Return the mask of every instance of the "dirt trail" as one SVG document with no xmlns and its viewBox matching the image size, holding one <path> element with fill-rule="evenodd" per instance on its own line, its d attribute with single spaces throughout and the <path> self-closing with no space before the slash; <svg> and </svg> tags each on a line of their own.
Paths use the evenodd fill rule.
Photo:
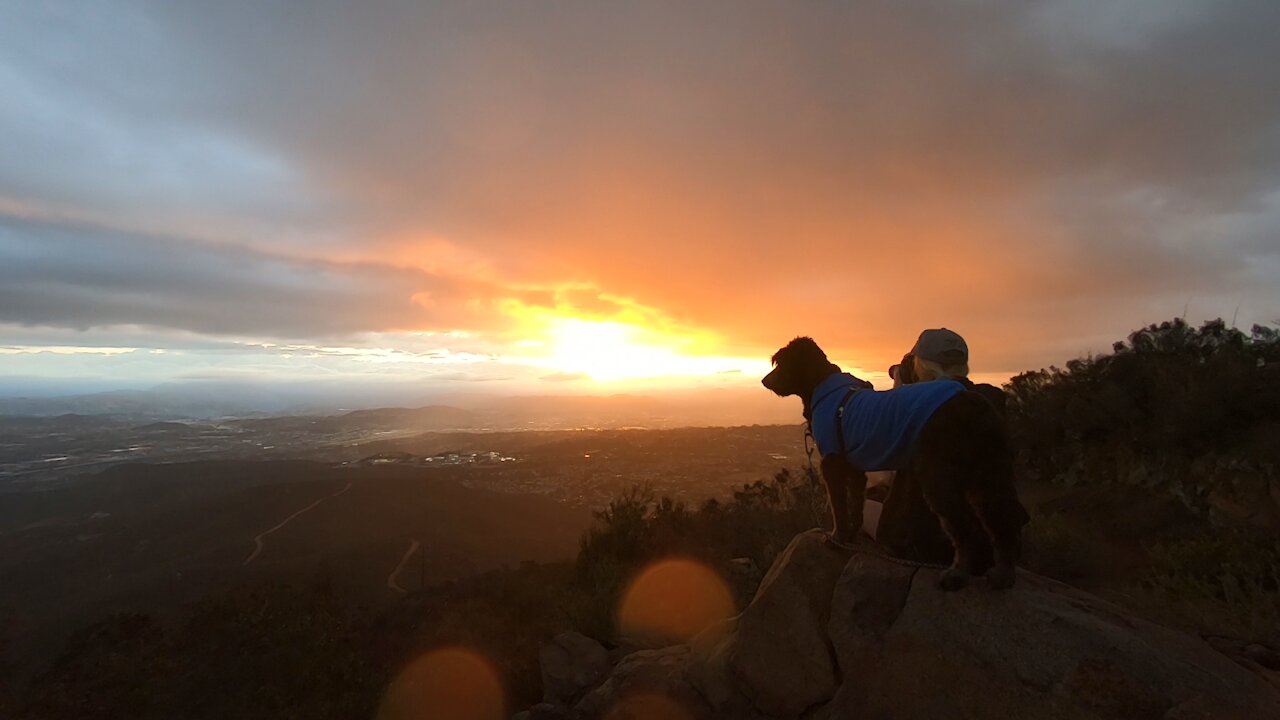
<svg viewBox="0 0 1280 720">
<path fill-rule="evenodd" d="M 421 544 L 417 539 L 413 539 L 399 562 L 388 576 L 386 584 L 388 588 L 396 592 L 403 594 L 408 592 L 398 583 L 398 577 L 410 557 L 420 548 Z"/>
<path fill-rule="evenodd" d="M 290 515 L 278 524 L 255 537 L 255 547 L 252 553 L 243 561 L 242 566 L 247 566 L 263 551 L 265 537 L 279 530 L 291 521 L 302 514 L 314 508 L 329 498 L 340 496 L 352 488 L 352 483 L 348 482 L 344 488 L 328 496 L 322 497 L 314 502 Z"/>
</svg>

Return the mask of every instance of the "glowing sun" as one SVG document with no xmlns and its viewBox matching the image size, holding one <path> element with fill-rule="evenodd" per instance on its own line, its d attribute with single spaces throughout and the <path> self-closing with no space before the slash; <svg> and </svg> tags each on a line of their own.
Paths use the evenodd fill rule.
<svg viewBox="0 0 1280 720">
<path fill-rule="evenodd" d="M 695 377 L 760 370 L 760 362 L 701 353 L 699 338 L 665 334 L 623 322 L 569 318 L 555 318 L 549 322 L 546 333 L 544 364 L 562 373 L 585 376 L 601 382 L 664 377 Z"/>
</svg>

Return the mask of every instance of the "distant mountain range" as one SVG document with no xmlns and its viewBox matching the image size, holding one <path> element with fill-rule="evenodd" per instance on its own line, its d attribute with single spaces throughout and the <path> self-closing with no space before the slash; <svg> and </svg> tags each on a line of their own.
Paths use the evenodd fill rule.
<svg viewBox="0 0 1280 720">
<path fill-rule="evenodd" d="M 586 427 L 662 427 L 798 423 L 798 408 L 759 389 L 713 389 L 649 394 L 494 396 L 450 396 L 446 403 L 427 402 L 417 407 L 378 407 L 395 404 L 379 394 L 352 403 L 346 396 L 305 395 L 300 388 L 230 388 L 199 384 L 162 386 L 151 390 L 129 390 L 57 397 L 0 397 L 0 417 L 45 418 L 61 427 L 116 423 L 140 426 L 177 421 L 236 421 L 261 424 L 259 429 L 337 432 L 353 429 L 548 429 Z"/>
<path fill-rule="evenodd" d="M 299 431 L 330 434 L 361 430 L 367 431 L 419 429 L 423 431 L 449 429 L 470 429 L 477 426 L 478 419 L 475 413 L 454 407 L 441 405 L 416 408 L 384 408 L 357 410 L 336 415 L 304 416 L 286 416 L 267 418 L 255 418 L 236 420 L 234 424 L 257 430 L 276 432 Z"/>
</svg>

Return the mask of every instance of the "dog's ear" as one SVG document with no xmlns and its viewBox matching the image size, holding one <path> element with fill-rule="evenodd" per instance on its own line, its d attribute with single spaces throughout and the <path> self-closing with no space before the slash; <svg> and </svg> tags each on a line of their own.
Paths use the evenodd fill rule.
<svg viewBox="0 0 1280 720">
<path fill-rule="evenodd" d="M 826 366 L 829 362 L 825 353 L 812 338 L 804 336 L 798 336 L 773 355 L 772 361 L 775 366 L 785 361 L 801 367 L 812 366 Z"/>
</svg>

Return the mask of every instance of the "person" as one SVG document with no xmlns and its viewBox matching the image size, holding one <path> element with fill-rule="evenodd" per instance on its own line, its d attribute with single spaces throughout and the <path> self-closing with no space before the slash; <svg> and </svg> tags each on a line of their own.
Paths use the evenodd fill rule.
<svg viewBox="0 0 1280 720">
<path fill-rule="evenodd" d="M 967 343 L 958 333 L 946 328 L 925 329 L 920 335 L 912 349 L 904 356 L 901 362 L 890 367 L 889 374 L 894 381 L 894 388 L 915 382 L 925 382 L 942 378 L 954 380 L 963 384 L 966 388 L 983 396 L 1004 417 L 1007 398 L 1000 388 L 984 383 L 974 383 L 969 377 L 969 353 Z"/>
<path fill-rule="evenodd" d="M 864 505 L 864 531 L 891 552 L 900 557 L 925 562 L 945 563 L 950 562 L 953 549 L 933 512 L 929 509 L 919 485 L 904 473 L 877 473 L 870 480 Z M 969 351 L 966 341 L 955 331 L 945 328 L 935 328 L 922 331 L 915 344 L 899 363 L 890 367 L 889 372 L 895 388 L 918 382 L 927 382 L 945 378 L 956 381 L 988 400 L 1001 417 L 1005 416 L 1006 397 L 1001 389 L 989 384 L 972 382 L 969 377 Z"/>
</svg>

